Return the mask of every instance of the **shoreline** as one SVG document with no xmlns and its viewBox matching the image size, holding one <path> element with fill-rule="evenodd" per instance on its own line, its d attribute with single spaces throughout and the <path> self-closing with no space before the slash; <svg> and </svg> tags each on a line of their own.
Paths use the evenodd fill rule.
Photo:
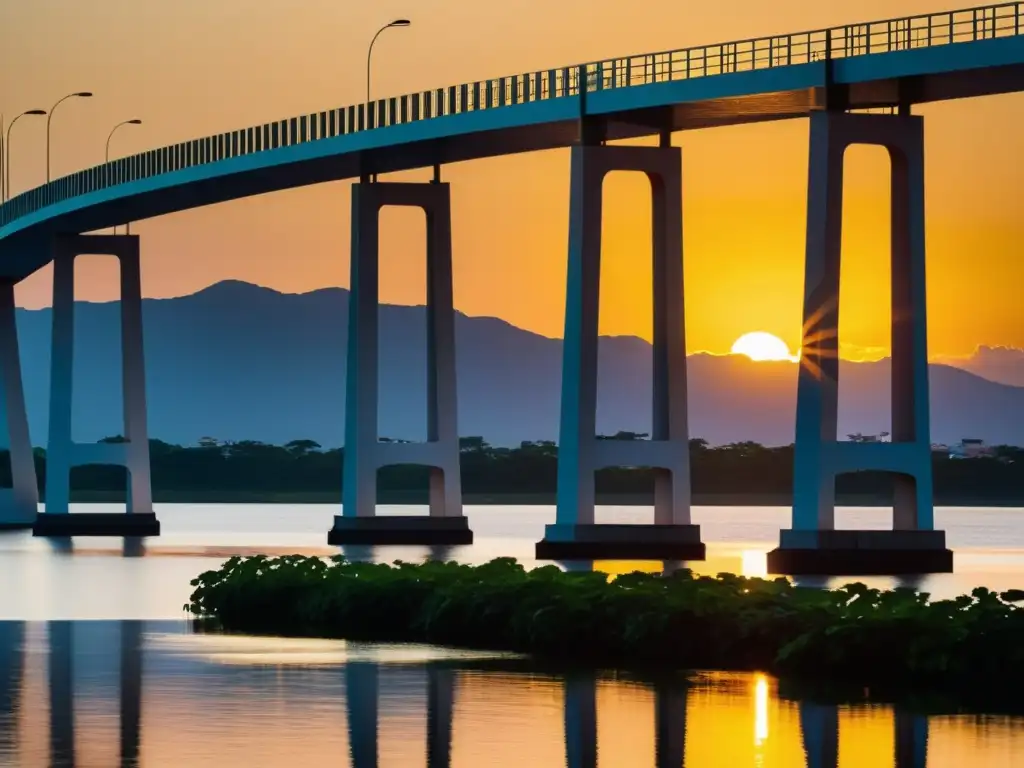
<svg viewBox="0 0 1024 768">
<path fill-rule="evenodd" d="M 153 503 L 173 504 L 341 504 L 341 491 L 308 491 L 274 492 L 227 490 L 153 490 Z M 693 494 L 692 506 L 771 507 L 792 507 L 791 494 Z M 465 493 L 462 502 L 469 506 L 555 506 L 555 493 Z M 979 507 L 1024 508 L 1024 495 L 1017 497 L 935 495 L 935 507 Z M 604 506 L 653 506 L 653 494 L 597 494 L 597 504 Z M 394 491 L 379 493 L 378 503 L 384 505 L 426 505 L 428 501 L 426 491 Z M 892 499 L 868 494 L 838 494 L 836 500 L 837 506 L 864 507 L 892 507 Z M 72 491 L 70 501 L 78 503 L 124 503 L 124 493 L 115 491 Z"/>
</svg>

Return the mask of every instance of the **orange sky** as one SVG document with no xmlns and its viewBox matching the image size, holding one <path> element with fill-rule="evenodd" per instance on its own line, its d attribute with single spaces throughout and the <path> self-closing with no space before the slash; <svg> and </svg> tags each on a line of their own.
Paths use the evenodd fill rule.
<svg viewBox="0 0 1024 768">
<path fill-rule="evenodd" d="M 934 0 L 808 0 L 727 0 L 701 4 L 656 0 L 637 5 L 614 0 L 475 2 L 467 0 L 379 0 L 365 5 L 326 0 L 89 0 L 5 2 L 0 13 L 0 108 L 8 117 L 27 108 L 46 108 L 70 90 L 94 90 L 95 99 L 62 104 L 53 122 L 53 172 L 58 176 L 101 161 L 108 128 L 134 116 L 146 123 L 121 129 L 113 144 L 117 155 L 364 99 L 366 43 L 380 24 L 394 17 L 412 17 L 413 27 L 382 34 L 374 53 L 374 93 L 384 95 L 600 58 L 944 9 Z M 684 219 L 688 349 L 725 352 L 741 333 L 758 329 L 776 333 L 795 348 L 799 338 L 806 181 L 806 121 L 675 134 L 684 154 Z M 932 355 L 966 354 L 978 344 L 1024 345 L 1024 313 L 1021 309 L 1024 177 L 1018 172 L 1024 149 L 1024 95 L 927 106 L 927 152 L 930 344 Z M 555 151 L 451 166 L 443 174 L 453 185 L 456 305 L 470 315 L 494 315 L 547 336 L 562 333 L 567 229 L 568 151 Z M 186 212 L 142 223 L 145 295 L 163 297 L 189 293 L 221 279 L 237 278 L 292 292 L 348 283 L 349 184 L 341 182 Z M 848 357 L 887 349 L 888 171 L 882 150 L 856 147 L 848 156 L 842 337 Z M 623 174 L 609 179 L 601 333 L 650 336 L 649 197 L 640 178 Z M 392 209 L 383 215 L 384 301 L 422 304 L 425 291 L 422 213 Z M 15 193 L 44 181 L 44 119 L 23 119 L 13 133 L 12 189 Z M 80 267 L 79 299 L 115 299 L 113 261 L 93 259 Z M 34 307 L 49 303 L 50 277 L 47 269 L 19 286 L 19 302 Z M 427 170 L 387 178 L 427 179 Z"/>
</svg>

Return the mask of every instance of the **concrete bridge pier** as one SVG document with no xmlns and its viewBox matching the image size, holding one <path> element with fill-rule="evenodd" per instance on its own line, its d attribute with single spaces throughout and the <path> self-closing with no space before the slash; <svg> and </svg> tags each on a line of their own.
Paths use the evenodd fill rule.
<svg viewBox="0 0 1024 768">
<path fill-rule="evenodd" d="M 0 407 L 0 447 L 9 451 L 11 487 L 0 489 L 0 530 L 31 528 L 36 521 L 39 497 L 33 450 L 30 438 L 20 361 L 19 346 L 15 319 L 14 286 L 13 281 L 1 281 L 0 286 L 0 391 L 3 401 Z"/>
<path fill-rule="evenodd" d="M 572 148 L 567 292 L 563 363 L 556 522 L 546 527 L 544 539 L 535 546 L 538 560 L 602 559 L 701 560 L 706 556 L 698 526 L 690 524 L 690 478 L 683 292 L 681 154 L 679 148 L 576 145 Z M 650 441 L 598 440 L 596 432 L 599 303 L 603 181 L 612 171 L 637 171 L 649 176 L 652 191 L 654 344 L 652 437 Z M 611 466 L 639 466 L 656 468 L 654 523 L 642 525 L 595 524 L 595 471 Z"/>
<path fill-rule="evenodd" d="M 881 115 L 820 112 L 811 116 L 803 339 L 798 380 L 792 529 L 781 531 L 780 546 L 768 554 L 768 571 L 775 574 L 866 575 L 952 572 L 953 553 L 945 547 L 945 532 L 934 530 L 929 419 L 925 260 L 924 150 L 922 117 L 906 115 Z M 837 440 L 840 265 L 844 152 L 853 144 L 881 145 L 887 149 L 891 158 L 892 390 L 892 443 L 856 443 Z M 895 474 L 893 530 L 835 530 L 835 479 L 840 474 L 866 470 L 883 471 Z"/>
<path fill-rule="evenodd" d="M 455 364 L 455 312 L 453 307 L 450 189 L 447 183 L 377 183 L 353 184 L 351 268 L 348 333 L 345 441 L 343 475 L 343 508 L 327 538 L 330 545 L 460 545 L 472 543 L 473 535 L 462 512 Z M 427 328 L 428 436 L 425 443 L 381 443 L 378 434 L 378 379 L 379 211 L 386 206 L 409 206 L 424 209 L 427 221 Z M 376 516 L 377 471 L 382 467 L 397 464 L 416 464 L 431 467 L 429 515 Z"/>
<path fill-rule="evenodd" d="M 161 529 L 152 507 L 143 341 L 139 237 L 130 235 L 66 235 L 55 238 L 53 245 L 53 296 L 49 431 L 44 513 L 39 515 L 33 529 L 33 535 L 55 537 L 82 536 L 157 536 Z M 73 349 L 74 323 L 74 259 L 85 254 L 117 256 L 120 269 L 121 340 L 124 412 L 123 443 L 75 443 L 72 438 Z M 70 474 L 72 467 L 85 464 L 121 465 L 127 469 L 126 513 L 70 513 Z"/>
</svg>

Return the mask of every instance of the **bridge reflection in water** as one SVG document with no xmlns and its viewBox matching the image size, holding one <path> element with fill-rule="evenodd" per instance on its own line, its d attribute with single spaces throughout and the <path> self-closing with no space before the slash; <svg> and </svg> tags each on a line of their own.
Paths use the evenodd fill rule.
<svg viewBox="0 0 1024 768">
<path fill-rule="evenodd" d="M 353 768 L 495 766 L 706 768 L 747 764 L 764 768 L 942 768 L 969 764 L 981 768 L 1009 765 L 1024 744 L 1019 722 L 1010 718 L 935 718 L 880 706 L 836 706 L 782 698 L 772 679 L 758 674 L 696 673 L 646 678 L 611 672 L 541 670 L 521 659 L 469 658 L 422 648 L 190 635 L 177 623 L 51 621 L 44 624 L 0 621 L 0 765 L 34 766 L 143 765 L 338 765 Z"/>
</svg>

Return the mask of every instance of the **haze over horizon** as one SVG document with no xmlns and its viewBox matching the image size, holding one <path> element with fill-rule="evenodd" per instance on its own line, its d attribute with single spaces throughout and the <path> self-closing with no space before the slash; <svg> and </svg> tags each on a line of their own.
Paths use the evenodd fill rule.
<svg viewBox="0 0 1024 768">
<path fill-rule="evenodd" d="M 256 440 L 278 444 L 309 437 L 326 446 L 340 446 L 344 438 L 348 291 L 336 288 L 289 295 L 237 281 L 226 281 L 185 298 L 143 301 L 150 436 L 170 442 L 192 445 L 204 435 L 223 440 Z M 458 428 L 462 435 L 480 435 L 496 445 L 517 445 L 524 440 L 558 440 L 563 342 L 518 329 L 500 318 L 456 316 Z M 751 440 L 767 445 L 786 445 L 794 440 L 797 367 L 785 361 L 755 362 L 742 355 L 693 354 L 687 359 L 689 432 L 716 445 Z M 930 365 L 931 441 L 943 444 L 974 436 L 992 444 L 1019 444 L 1024 433 L 1024 388 L 984 378 L 989 361 L 983 358 L 957 367 Z M 121 433 L 123 413 L 120 378 L 119 307 L 111 302 L 76 306 L 73 424 L 75 440 L 87 441 Z M 426 440 L 426 314 L 422 307 L 382 305 L 380 313 L 379 435 L 417 441 Z M 598 432 L 651 432 L 652 353 L 650 344 L 635 337 L 602 337 L 598 354 Z M 889 360 L 877 362 L 843 362 L 840 380 L 839 434 L 874 434 L 891 429 Z M 50 309 L 19 310 L 17 316 L 30 432 L 38 445 L 48 431 Z M 1024 376 L 1024 353 L 1019 353 L 1009 370 Z"/>
</svg>

